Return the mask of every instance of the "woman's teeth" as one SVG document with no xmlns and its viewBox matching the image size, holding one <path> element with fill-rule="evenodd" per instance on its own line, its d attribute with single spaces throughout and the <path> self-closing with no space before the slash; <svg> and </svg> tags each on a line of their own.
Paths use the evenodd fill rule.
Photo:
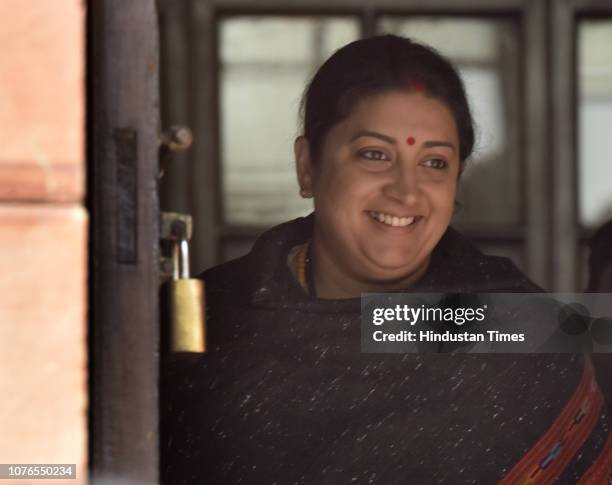
<svg viewBox="0 0 612 485">
<path fill-rule="evenodd" d="M 369 215 L 374 219 L 382 223 L 395 227 L 403 227 L 407 226 L 411 224 L 415 221 L 416 217 L 399 217 L 391 215 L 373 211 L 369 211 Z"/>
</svg>

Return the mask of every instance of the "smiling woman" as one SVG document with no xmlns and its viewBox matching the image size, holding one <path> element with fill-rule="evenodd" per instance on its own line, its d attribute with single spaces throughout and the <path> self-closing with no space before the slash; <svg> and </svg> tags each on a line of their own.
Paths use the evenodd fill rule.
<svg viewBox="0 0 612 485">
<path fill-rule="evenodd" d="M 180 359 L 166 369 L 162 427 L 164 480 L 168 483 L 422 483 L 495 483 L 508 476 L 523 484 L 537 474 L 539 484 L 575 478 L 589 468 L 602 449 L 609 421 L 600 404 L 590 404 L 591 421 L 584 420 L 580 433 L 595 436 L 567 443 L 553 466 L 539 469 L 549 449 L 541 440 L 573 425 L 573 404 L 585 402 L 575 389 L 597 389 L 584 384 L 584 360 L 574 355 L 414 355 L 361 353 L 360 324 L 360 294 L 368 292 L 541 292 L 507 259 L 485 255 L 449 226 L 461 173 L 474 144 L 472 121 L 462 82 L 451 64 L 430 48 L 400 37 L 384 36 L 358 40 L 338 50 L 320 67 L 307 89 L 303 101 L 304 132 L 294 143 L 301 197 L 314 198 L 314 213 L 286 223 L 263 234 L 248 255 L 204 272 L 208 310 L 208 354 L 189 362 Z"/>
<path fill-rule="evenodd" d="M 460 164 L 458 134 L 452 114 L 443 103 L 422 93 L 411 91 L 391 91 L 370 95 L 355 104 L 349 116 L 334 126 L 326 136 L 318 159 L 311 158 L 308 138 L 300 137 L 295 143 L 299 182 L 304 194 L 313 194 L 315 206 L 315 221 L 312 248 L 314 290 L 319 298 L 343 298 L 354 297 L 366 292 L 407 289 L 419 280 L 428 267 L 432 251 L 446 230 L 452 216 Z M 403 140 L 414 140 L 412 145 Z"/>
</svg>

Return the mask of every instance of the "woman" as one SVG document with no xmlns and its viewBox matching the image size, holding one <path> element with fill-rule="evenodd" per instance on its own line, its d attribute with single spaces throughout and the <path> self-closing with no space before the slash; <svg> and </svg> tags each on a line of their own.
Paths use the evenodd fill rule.
<svg viewBox="0 0 612 485">
<path fill-rule="evenodd" d="M 360 352 L 359 295 L 365 292 L 405 291 L 416 292 L 526 292 L 541 291 L 504 258 L 485 256 L 450 227 L 457 184 L 474 142 L 472 121 L 461 80 L 449 62 L 432 50 L 402 37 L 382 36 L 352 42 L 335 53 L 316 73 L 303 100 L 304 132 L 294 143 L 301 196 L 314 198 L 314 214 L 277 226 L 260 237 L 249 255 L 207 271 L 202 276 L 207 286 L 209 353 L 193 363 L 178 362 L 168 367 L 163 429 L 163 471 L 166 483 L 495 483 L 506 477 L 510 484 L 535 478 L 542 483 L 553 478 L 572 483 L 589 469 L 602 452 L 608 421 L 589 373 L 585 378 L 583 360 L 573 355 L 550 356 L 366 354 Z"/>
</svg>

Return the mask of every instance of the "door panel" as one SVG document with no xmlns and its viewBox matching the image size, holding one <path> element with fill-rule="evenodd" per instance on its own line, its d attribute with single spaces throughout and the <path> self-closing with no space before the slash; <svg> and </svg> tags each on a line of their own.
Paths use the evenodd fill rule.
<svg viewBox="0 0 612 485">
<path fill-rule="evenodd" d="M 89 174 L 88 202 L 92 216 L 91 248 L 90 323 L 90 423 L 91 429 L 90 460 L 93 476 L 116 477 L 139 483 L 155 483 L 158 478 L 158 356 L 159 352 L 158 295 L 158 222 L 159 212 L 157 192 L 159 120 L 158 77 L 158 26 L 155 0 L 124 2 L 120 0 L 107 0 L 103 2 L 90 1 L 88 7 L 89 51 L 88 96 L 89 111 L 88 144 Z"/>
</svg>

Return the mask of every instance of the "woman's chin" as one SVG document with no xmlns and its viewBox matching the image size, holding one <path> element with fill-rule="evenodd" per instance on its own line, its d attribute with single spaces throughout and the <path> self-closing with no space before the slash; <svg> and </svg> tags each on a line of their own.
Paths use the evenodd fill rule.
<svg viewBox="0 0 612 485">
<path fill-rule="evenodd" d="M 414 257 L 417 255 L 408 256 L 404 254 L 392 255 L 394 254 L 386 254 L 383 256 L 378 255 L 368 258 L 370 261 L 371 275 L 371 279 L 381 283 L 388 282 L 393 282 L 404 279 L 408 279 L 411 275 L 420 272 L 426 263 L 424 259 Z"/>
</svg>

